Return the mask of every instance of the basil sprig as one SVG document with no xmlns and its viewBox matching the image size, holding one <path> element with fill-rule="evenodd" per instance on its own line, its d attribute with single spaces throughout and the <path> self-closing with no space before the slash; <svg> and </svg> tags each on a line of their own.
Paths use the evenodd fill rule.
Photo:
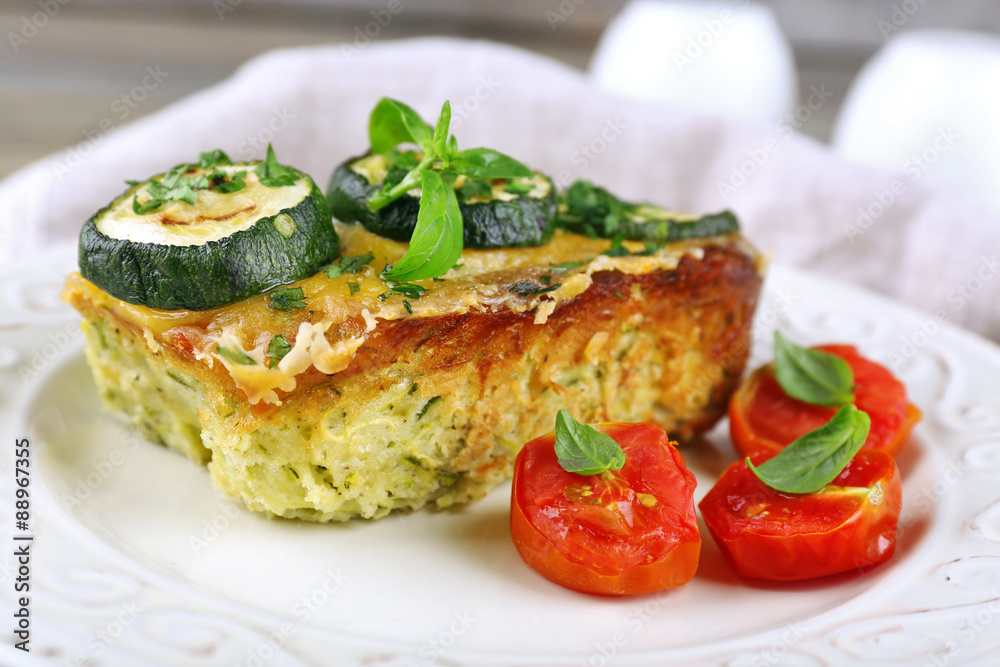
<svg viewBox="0 0 1000 667">
<path fill-rule="evenodd" d="M 854 402 L 854 378 L 852 369 L 842 358 L 827 352 L 802 347 L 788 340 L 779 332 L 775 330 L 775 351 L 774 376 L 784 391 L 790 396 L 810 404 L 833 407 Z"/>
<path fill-rule="evenodd" d="M 595 475 L 611 470 L 620 470 L 625 463 L 625 455 L 619 444 L 609 436 L 588 425 L 584 425 L 577 421 L 565 410 L 561 410 L 557 413 L 555 432 L 555 450 L 559 463 L 565 471 L 582 475 Z"/>
<path fill-rule="evenodd" d="M 815 493 L 835 479 L 862 447 L 869 433 L 871 422 L 870 416 L 853 405 L 844 405 L 827 424 L 802 436 L 787 446 L 774 457 L 755 467 L 747 456 L 746 464 L 762 482 L 779 491 L 800 494 Z"/>
<path fill-rule="evenodd" d="M 532 170 L 511 157 L 489 148 L 476 148 L 459 151 L 454 135 L 449 135 L 451 114 L 450 103 L 445 101 L 435 126 L 431 127 L 409 106 L 396 100 L 381 98 L 369 118 L 369 135 L 372 153 L 385 153 L 404 143 L 417 144 L 424 155 L 398 182 L 387 183 L 368 198 L 367 204 L 374 211 L 381 209 L 418 186 L 422 191 L 417 222 L 406 255 L 383 277 L 392 281 L 410 281 L 436 277 L 451 269 L 460 258 L 463 247 L 463 222 L 455 191 L 455 182 L 458 175 L 479 179 L 507 179 L 534 176 Z"/>
</svg>

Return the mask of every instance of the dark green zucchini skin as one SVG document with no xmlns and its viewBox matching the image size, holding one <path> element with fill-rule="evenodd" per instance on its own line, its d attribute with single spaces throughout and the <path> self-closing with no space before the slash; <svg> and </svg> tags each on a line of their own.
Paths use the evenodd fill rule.
<svg viewBox="0 0 1000 667">
<path fill-rule="evenodd" d="M 88 220 L 81 231 L 78 258 L 81 275 L 109 294 L 129 303 L 167 310 L 206 310 L 225 306 L 275 288 L 313 275 L 339 255 L 339 241 L 323 194 L 310 179 L 310 194 L 294 206 L 283 210 L 274 216 L 260 219 L 250 228 L 202 245 L 176 246 L 134 242 L 107 237 L 98 230 L 95 220 L 124 198 L 131 197 L 139 186 L 132 187 Z M 296 223 L 295 231 L 286 239 L 275 226 L 274 218 L 285 213 Z"/>
<path fill-rule="evenodd" d="M 513 200 L 467 203 L 458 203 L 463 219 L 463 247 L 480 249 L 542 245 L 550 239 L 554 229 L 551 224 L 558 204 L 554 184 L 546 197 L 538 199 L 520 195 Z M 419 198 L 407 195 L 403 196 L 377 211 L 372 211 L 366 204 L 367 197 L 380 189 L 379 185 L 369 184 L 366 178 L 347 166 L 360 158 L 353 158 L 337 167 L 331 177 L 327 190 L 327 200 L 332 216 L 343 222 L 357 222 L 373 233 L 398 241 L 409 242 L 415 226 L 419 209 Z"/>
<path fill-rule="evenodd" d="M 708 237 L 738 232 L 739 224 L 734 214 L 729 211 L 723 211 L 718 213 L 707 215 L 692 221 L 660 220 L 643 223 L 638 223 L 627 219 L 619 222 L 619 229 L 625 239 L 658 242 L 671 242 L 693 238 Z"/>
<path fill-rule="evenodd" d="M 561 194 L 556 224 L 568 231 L 612 238 L 619 235 L 626 240 L 655 242 L 662 243 L 734 233 L 741 229 L 733 212 L 725 211 L 690 220 L 669 219 L 671 212 L 659 206 L 648 204 L 633 204 L 619 199 L 607 190 L 584 181 L 577 181 Z M 631 218 L 645 218 L 641 222 Z"/>
</svg>

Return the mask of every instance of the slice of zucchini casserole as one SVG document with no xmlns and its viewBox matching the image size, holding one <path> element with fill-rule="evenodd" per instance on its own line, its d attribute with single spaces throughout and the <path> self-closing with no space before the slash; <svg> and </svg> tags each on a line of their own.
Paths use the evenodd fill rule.
<svg viewBox="0 0 1000 667">
<path fill-rule="evenodd" d="M 476 499 L 509 476 L 520 445 L 550 430 L 560 407 L 584 421 L 654 422 L 682 440 L 709 428 L 721 415 L 746 361 L 750 324 L 761 284 L 760 257 L 734 226 L 711 218 L 672 218 L 621 202 L 588 184 L 575 185 L 557 206 L 553 184 L 542 176 L 448 180 L 464 206 L 479 205 L 473 228 L 508 225 L 493 246 L 467 239 L 457 262 L 440 275 L 401 282 L 387 278 L 415 245 L 420 223 L 410 243 L 368 230 L 369 220 L 351 224 L 344 197 L 362 202 L 372 194 L 361 187 L 351 194 L 341 181 L 376 183 L 392 171 L 373 175 L 371 157 L 349 162 L 335 173 L 327 194 L 338 221 L 309 177 L 275 161 L 234 165 L 219 150 L 131 188 L 90 220 L 81 235 L 80 273 L 69 276 L 63 296 L 83 315 L 87 357 L 106 406 L 126 415 L 148 437 L 208 466 L 214 485 L 258 512 L 317 521 L 380 517 L 397 508 L 443 507 Z M 619 216 L 662 226 L 656 241 L 603 237 L 608 202 Z M 394 206 L 412 206 L 423 194 L 416 189 L 385 208 L 380 222 L 393 226 Z"/>
</svg>

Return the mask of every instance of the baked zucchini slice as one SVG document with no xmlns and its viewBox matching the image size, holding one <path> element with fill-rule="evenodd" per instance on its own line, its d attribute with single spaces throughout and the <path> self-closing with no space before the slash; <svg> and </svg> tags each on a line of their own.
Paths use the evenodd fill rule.
<svg viewBox="0 0 1000 667">
<path fill-rule="evenodd" d="M 707 237 L 738 232 L 739 224 L 734 214 L 728 211 L 702 216 L 691 215 L 677 212 L 652 204 L 636 204 L 623 201 L 604 189 L 585 181 L 576 181 L 565 191 L 560 194 L 556 224 L 569 231 L 599 237 L 664 243 L 699 237 Z"/>
<path fill-rule="evenodd" d="M 463 222 L 463 247 L 480 249 L 542 245 L 551 237 L 557 202 L 556 191 L 552 181 L 536 171 L 532 177 L 505 179 L 480 180 L 461 175 L 455 179 L 454 184 Z M 420 154 L 413 151 L 393 151 L 383 154 L 369 154 L 349 160 L 339 165 L 331 176 L 327 190 L 327 200 L 332 215 L 341 221 L 360 223 L 373 233 L 398 241 L 410 241 L 417 219 L 420 201 L 420 189 L 416 188 L 375 212 L 366 203 L 371 195 L 380 191 L 386 182 L 397 182 L 420 161 Z"/>
<path fill-rule="evenodd" d="M 131 187 L 86 222 L 80 235 L 79 264 L 81 275 L 108 293 L 126 302 L 161 309 L 205 310 L 224 306 L 312 275 L 339 256 L 339 241 L 323 194 L 307 174 L 277 163 L 270 147 L 266 161 L 232 164 L 222 151 L 204 154 L 197 164 L 183 164 L 143 182 L 131 182 Z"/>
</svg>

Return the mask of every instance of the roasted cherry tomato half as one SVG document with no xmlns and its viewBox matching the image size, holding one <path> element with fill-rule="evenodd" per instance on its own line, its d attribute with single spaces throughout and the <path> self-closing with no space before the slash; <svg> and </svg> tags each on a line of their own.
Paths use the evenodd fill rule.
<svg viewBox="0 0 1000 667">
<path fill-rule="evenodd" d="M 693 496 L 697 480 L 685 467 L 682 456 L 660 428 L 647 424 L 605 423 L 594 426 L 617 441 L 627 456 L 622 470 L 587 476 L 567 472 L 560 466 L 554 448 L 554 434 L 545 435 L 526 444 L 515 461 L 511 508 L 511 530 L 513 541 L 525 562 L 549 580 L 571 589 L 594 594 L 621 595 L 648 593 L 688 583 L 697 569 L 701 544 Z"/>
<path fill-rule="evenodd" d="M 743 460 L 731 464 L 699 504 L 706 525 L 727 560 L 740 575 L 747 578 L 786 581 L 814 578 L 853 570 L 863 571 L 889 559 L 894 553 L 898 520 L 902 502 L 900 473 L 893 457 L 879 450 L 862 449 L 838 477 L 820 491 L 812 494 L 790 494 L 776 491 L 760 481 Z M 750 458 L 756 466 L 772 456 L 757 454 Z"/>
<path fill-rule="evenodd" d="M 730 432 L 734 446 L 743 457 L 759 452 L 776 453 L 801 436 L 824 425 L 837 412 L 837 408 L 812 405 L 788 396 L 774 378 L 773 365 L 769 364 L 753 372 L 736 391 L 729 404 Z M 906 442 L 913 427 L 920 419 L 921 413 L 914 405 L 908 402 L 904 385 L 885 367 L 858 354 L 854 345 L 823 345 L 815 348 L 837 355 L 846 361 L 853 370 L 855 382 L 855 405 L 871 417 L 871 429 L 864 447 L 882 450 L 894 456 Z"/>
</svg>

